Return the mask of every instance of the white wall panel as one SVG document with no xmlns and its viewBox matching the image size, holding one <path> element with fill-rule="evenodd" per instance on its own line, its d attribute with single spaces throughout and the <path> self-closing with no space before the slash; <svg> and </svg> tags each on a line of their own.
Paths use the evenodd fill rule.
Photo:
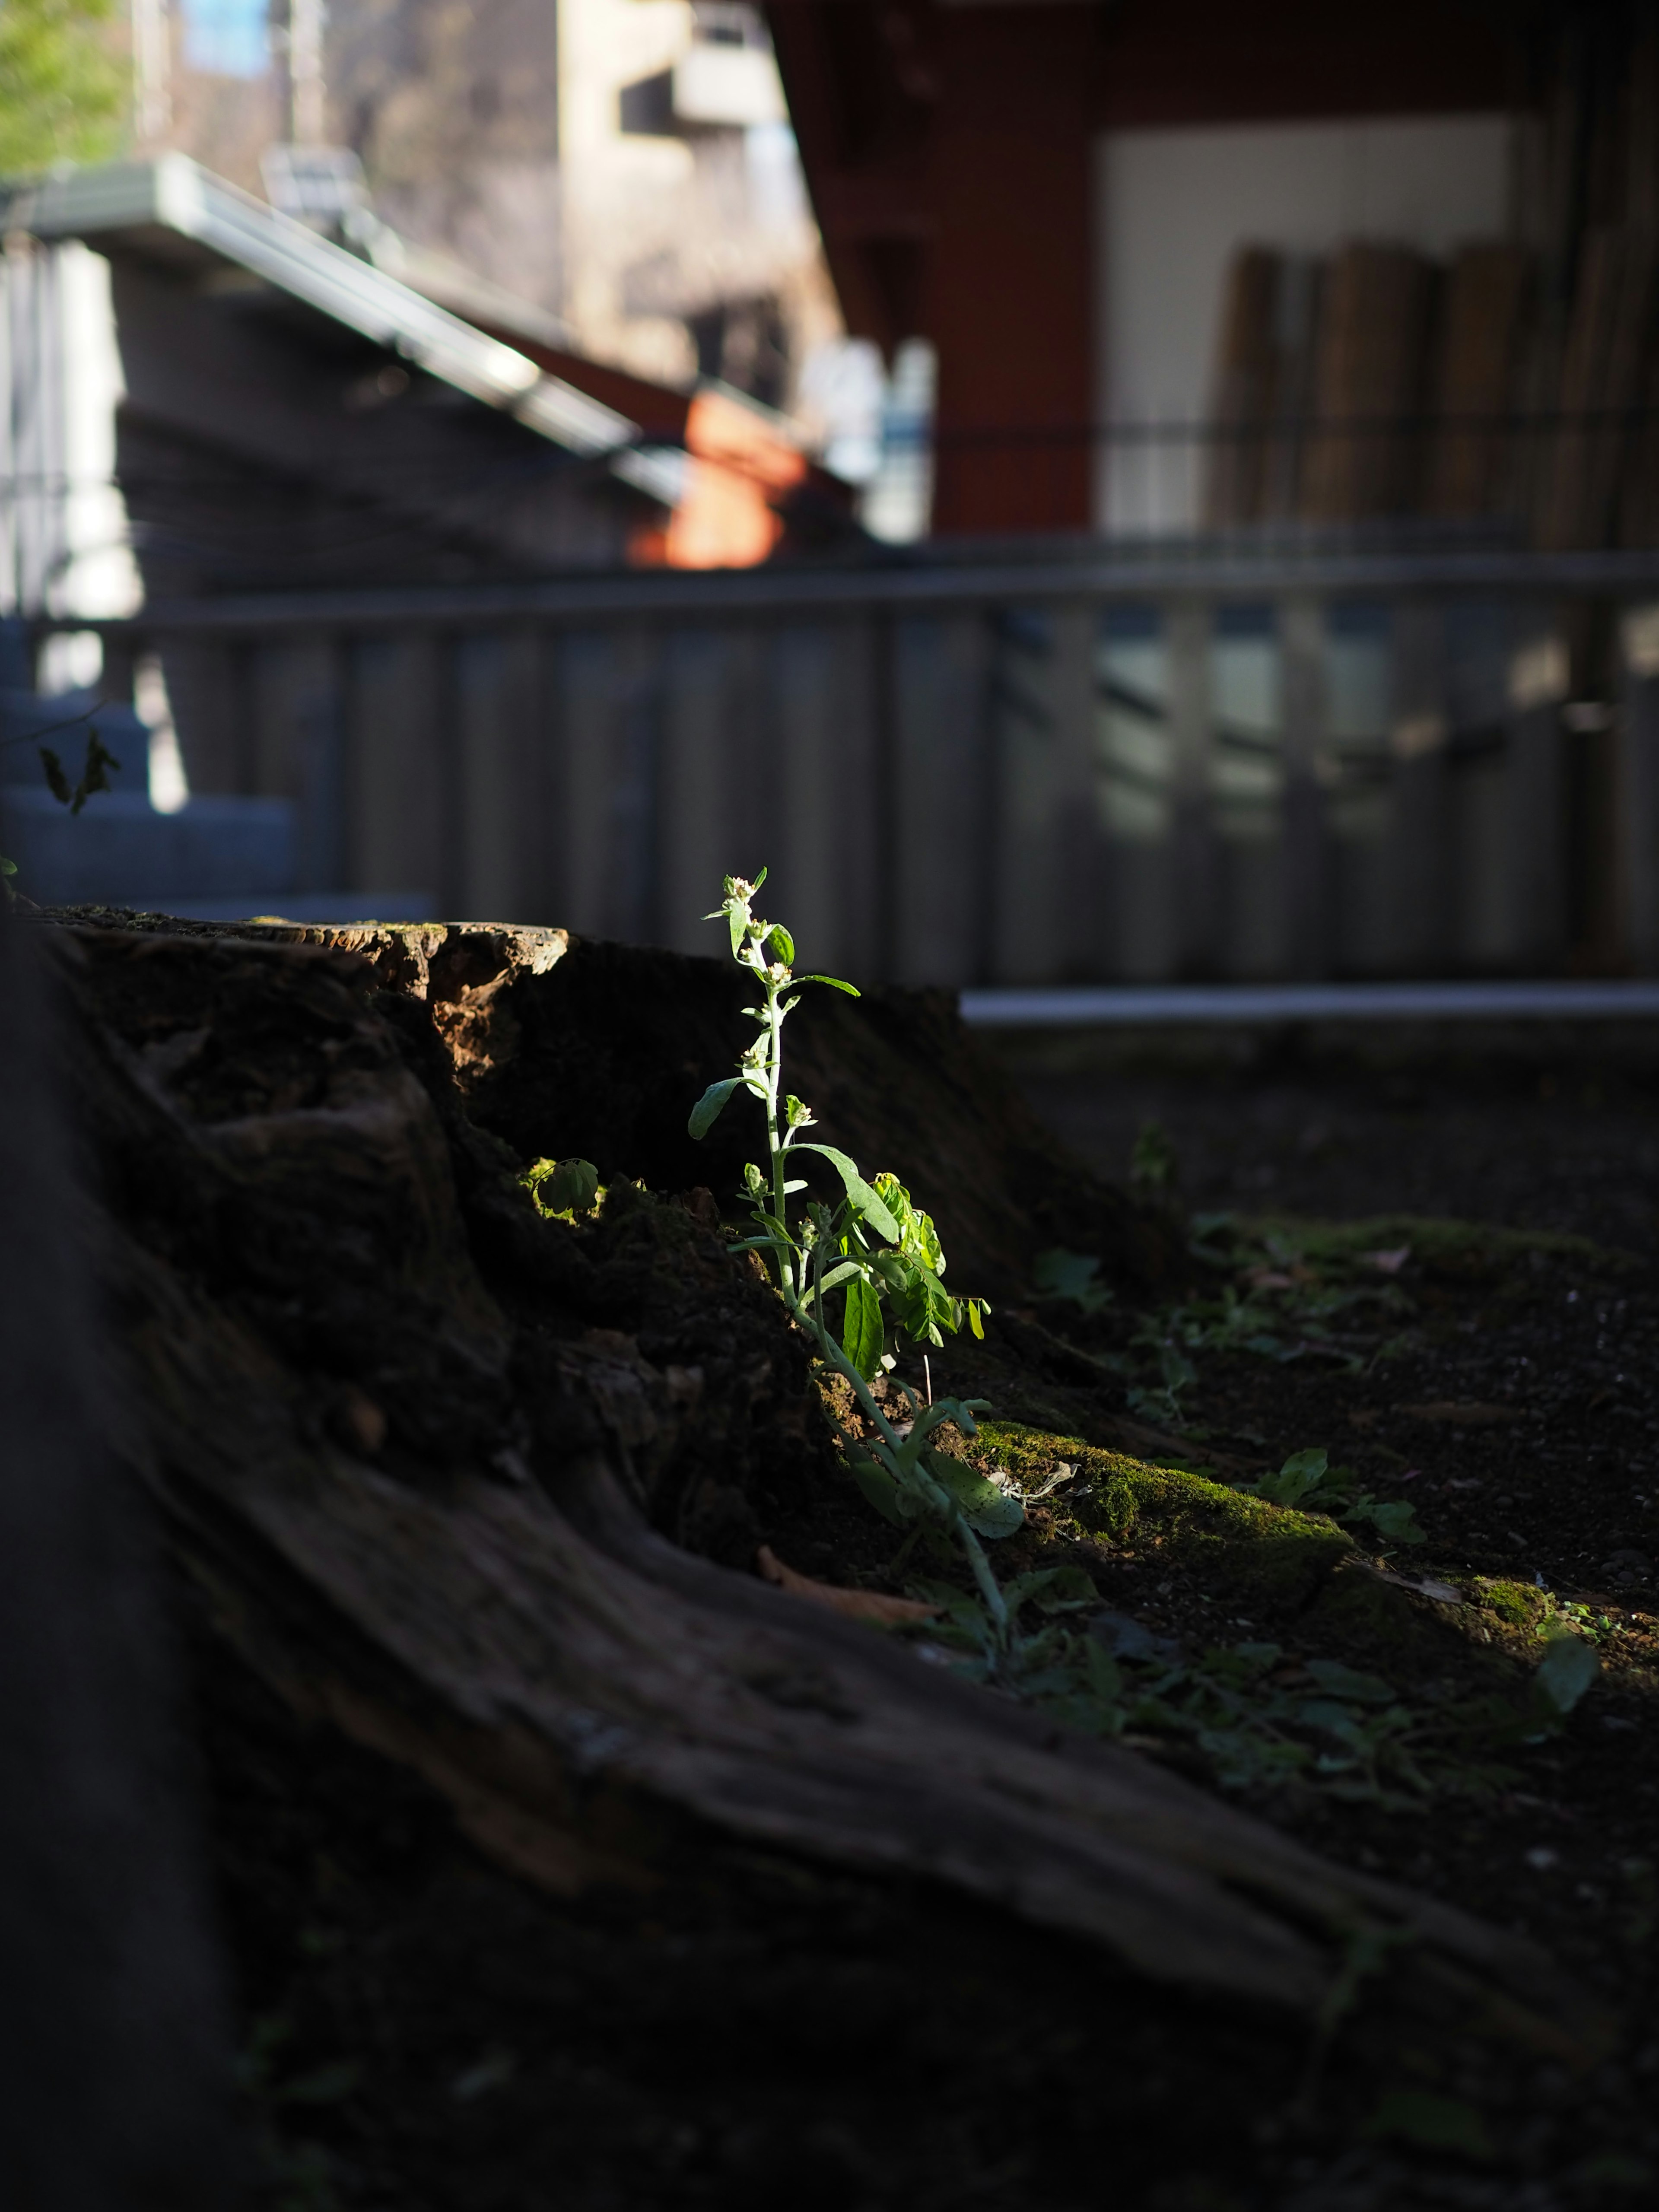
<svg viewBox="0 0 1659 2212">
<path fill-rule="evenodd" d="M 1349 239 L 1406 243 L 1439 258 L 1465 241 L 1509 231 L 1512 125 L 1504 116 L 1471 116 L 1109 131 L 1097 141 L 1096 173 L 1097 421 L 1115 423 L 1197 422 L 1206 413 L 1226 267 L 1237 247 L 1255 243 L 1298 255 L 1323 254 Z M 1181 447 L 1149 446 L 1102 477 L 1097 519 L 1109 530 L 1180 529 L 1193 526 L 1199 473 Z"/>
</svg>

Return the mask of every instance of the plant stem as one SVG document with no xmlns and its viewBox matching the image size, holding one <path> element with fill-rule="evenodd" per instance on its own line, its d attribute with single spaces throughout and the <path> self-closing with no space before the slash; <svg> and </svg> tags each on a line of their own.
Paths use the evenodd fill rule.
<svg viewBox="0 0 1659 2212">
<path fill-rule="evenodd" d="M 999 1644 L 1006 1644 L 1009 1626 L 1006 1601 L 975 1532 L 968 1525 L 954 1501 L 918 1462 L 910 1474 L 930 1496 L 930 1500 L 961 1546 L 996 1629 Z M 794 1297 L 785 1299 L 794 1318 L 815 1329 L 823 1358 L 848 1379 L 862 1409 L 895 1455 L 901 1450 L 902 1441 L 879 1407 L 866 1380 L 847 1353 L 830 1336 L 822 1316 L 821 1259 L 816 1268 L 817 1288 L 809 1316 Z"/>
<path fill-rule="evenodd" d="M 902 1452 L 902 1442 L 878 1405 L 863 1376 L 827 1330 L 823 1315 L 821 1239 L 815 1241 L 811 1260 L 802 1251 L 798 1280 L 794 1258 L 787 1249 L 778 1249 L 779 1285 L 793 1319 L 815 1330 L 823 1359 L 848 1379 L 860 1407 L 893 1455 Z M 782 1012 L 780 1006 L 780 986 L 762 969 L 761 978 L 765 990 L 768 1033 L 766 1120 L 774 1216 L 786 1231 L 787 1130 L 780 1131 Z M 999 1644 L 1006 1646 L 1009 1628 L 1006 1601 L 975 1533 L 966 1522 L 955 1502 L 918 1462 L 909 1469 L 909 1476 L 960 1544 L 994 1626 Z M 816 1287 L 810 1315 L 802 1304 L 809 1265 L 813 1268 Z M 929 1373 L 929 1412 L 932 1408 L 931 1376 Z"/>
<path fill-rule="evenodd" d="M 781 1224 L 786 1224 L 786 1152 L 778 1127 L 779 1100 L 781 1071 L 781 1015 L 779 1009 L 779 988 L 769 976 L 764 978 L 769 1028 L 767 1126 L 775 1216 Z M 779 1254 L 780 1277 L 788 1302 L 793 1306 L 798 1291 L 791 1255 L 781 1249 Z"/>
</svg>

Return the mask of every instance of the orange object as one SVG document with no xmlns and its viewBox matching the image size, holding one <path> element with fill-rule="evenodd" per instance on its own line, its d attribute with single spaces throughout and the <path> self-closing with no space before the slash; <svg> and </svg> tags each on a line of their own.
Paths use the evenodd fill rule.
<svg viewBox="0 0 1659 2212">
<path fill-rule="evenodd" d="M 688 458 L 685 490 L 667 526 L 662 554 L 666 565 L 684 568 L 740 568 L 757 565 L 769 558 L 782 536 L 785 526 L 772 501 L 803 483 L 810 465 L 799 450 L 786 441 L 759 410 L 720 391 L 702 389 L 693 396 L 688 410 L 684 435 Z"/>
<path fill-rule="evenodd" d="M 793 1595 L 848 1617 L 885 1626 L 937 1618 L 941 1607 L 923 1601 L 828 1584 L 799 1573 L 779 1559 L 768 1546 L 761 1546 L 756 1561 L 762 1578 Z"/>
</svg>

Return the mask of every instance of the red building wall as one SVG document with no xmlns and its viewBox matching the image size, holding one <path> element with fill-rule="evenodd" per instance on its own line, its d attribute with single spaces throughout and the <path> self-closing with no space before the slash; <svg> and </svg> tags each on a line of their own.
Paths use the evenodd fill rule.
<svg viewBox="0 0 1659 2212">
<path fill-rule="evenodd" d="M 1080 0 L 773 0 L 769 11 L 811 191 L 850 329 L 890 349 L 906 336 L 930 337 L 939 360 L 935 528 L 941 532 L 1067 530 L 1089 524 L 1095 258 L 1091 244 L 1092 144 L 1101 129 L 1365 115 L 1469 112 L 1510 108 L 1525 98 L 1524 10 L 1483 0 L 1140 0 L 1090 5 Z"/>
<path fill-rule="evenodd" d="M 990 8 L 957 9 L 940 22 L 935 52 L 939 94 L 929 140 L 926 188 L 934 220 L 921 289 L 921 326 L 939 355 L 934 527 L 940 532 L 1083 528 L 1090 519 L 1090 459 L 1085 429 L 1091 410 L 1090 179 L 1095 26 L 1087 8 L 1054 7 L 1035 12 Z"/>
</svg>

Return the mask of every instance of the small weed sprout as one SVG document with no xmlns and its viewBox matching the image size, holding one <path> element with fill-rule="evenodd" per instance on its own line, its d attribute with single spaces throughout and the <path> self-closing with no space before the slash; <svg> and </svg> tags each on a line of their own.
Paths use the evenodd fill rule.
<svg viewBox="0 0 1659 2212">
<path fill-rule="evenodd" d="M 72 786 L 55 750 L 41 744 L 38 749 L 48 787 L 59 803 L 77 817 L 93 794 L 111 790 L 106 771 L 120 769 L 121 763 L 103 744 L 95 727 L 89 727 L 85 761 L 77 781 Z M 12 879 L 19 873 L 16 862 L 0 855 L 0 890 L 9 908 L 15 902 L 16 893 Z M 73 725 L 69 721 L 3 742 L 16 744 Z"/>
<path fill-rule="evenodd" d="M 540 1158 L 519 1177 L 520 1185 L 528 1191 L 538 1213 L 544 1218 L 556 1218 L 571 1222 L 591 1212 L 604 1199 L 605 1193 L 599 1184 L 597 1168 L 585 1159 L 572 1158 L 562 1160 Z"/>
<path fill-rule="evenodd" d="M 846 1378 L 874 1437 L 867 1442 L 841 1432 L 848 1465 L 867 1499 L 913 1539 L 929 1528 L 962 1547 L 1001 1650 L 1008 1647 L 1012 1615 L 980 1540 L 1009 1536 L 1024 1520 L 1019 1499 L 938 1449 L 933 1439 L 947 1424 L 972 1438 L 986 1401 L 944 1397 L 930 1404 L 897 1378 L 908 1419 L 894 1421 L 871 1387 L 896 1364 L 890 1345 L 901 1334 L 915 1344 L 939 1346 L 965 1323 L 982 1337 L 983 1301 L 957 1298 L 944 1288 L 945 1261 L 933 1224 L 890 1173 L 867 1182 L 847 1154 L 806 1136 L 815 1120 L 809 1108 L 782 1087 L 782 1029 L 800 985 L 815 982 L 857 996 L 853 986 L 829 975 L 793 974 L 794 946 L 788 930 L 753 914 L 753 901 L 767 874 L 763 868 L 754 882 L 727 877 L 721 906 L 706 919 L 726 921 L 732 957 L 755 981 L 763 1003 L 745 1009 L 760 1030 L 732 1075 L 712 1083 L 693 1109 L 687 1126 L 693 1139 L 704 1139 L 733 1095 L 744 1091 L 763 1109 L 767 1164 L 745 1166 L 744 1191 L 757 1229 L 733 1249 L 763 1253 L 791 1316 L 812 1336 L 823 1363 Z M 789 1170 L 810 1152 L 828 1162 L 843 1190 L 836 1205 L 809 1199 L 792 1220 L 789 1201 L 808 1187 Z M 827 1300 L 839 1297 L 842 1324 L 838 1338 L 829 1327 Z"/>
<path fill-rule="evenodd" d="M 1290 1455 L 1276 1474 L 1265 1474 L 1255 1483 L 1237 1486 L 1276 1504 L 1304 1511 L 1321 1513 L 1351 1525 L 1370 1525 L 1389 1543 L 1419 1544 L 1427 1540 L 1409 1501 L 1379 1501 L 1372 1493 L 1361 1490 L 1353 1468 L 1330 1466 L 1326 1450 L 1313 1447 Z"/>
</svg>

